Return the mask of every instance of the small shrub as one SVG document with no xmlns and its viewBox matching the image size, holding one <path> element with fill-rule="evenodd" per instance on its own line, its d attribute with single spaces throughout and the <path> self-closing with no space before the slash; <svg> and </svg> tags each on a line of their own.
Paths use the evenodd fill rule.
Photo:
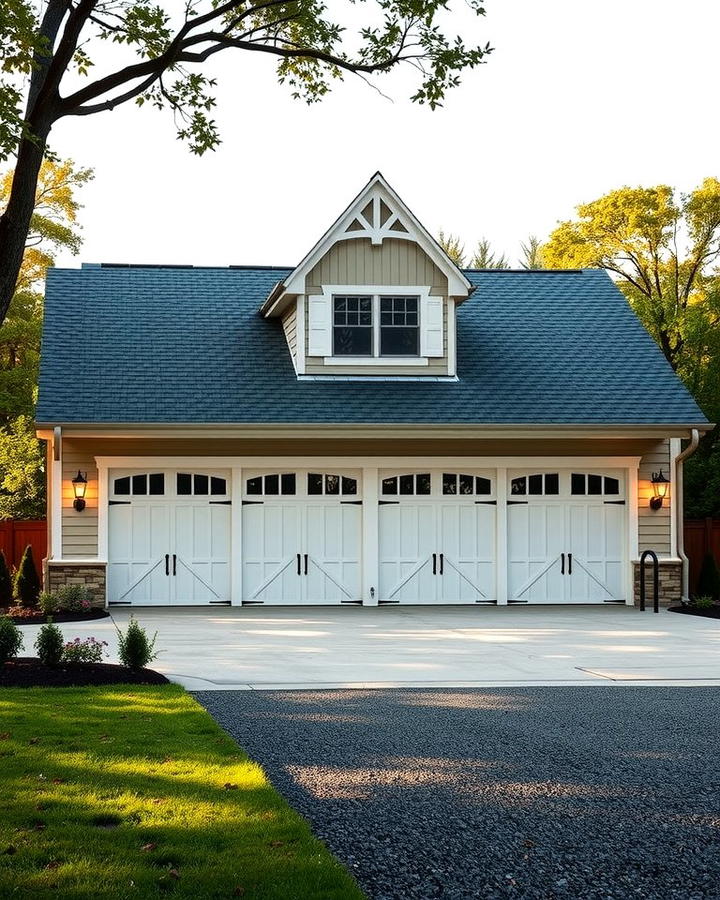
<svg viewBox="0 0 720 900">
<path fill-rule="evenodd" d="M 62 657 L 62 661 L 68 663 L 101 663 L 106 652 L 107 642 L 103 641 L 98 641 L 93 636 L 84 640 L 77 638 L 73 641 L 65 644 L 63 650 Z"/>
<path fill-rule="evenodd" d="M 13 597 L 12 580 L 5 556 L 3 551 L 0 549 L 0 607 L 8 607 L 12 605 L 13 601 Z"/>
<path fill-rule="evenodd" d="M 17 656 L 18 652 L 24 647 L 23 637 L 21 632 L 17 625 L 6 615 L 0 618 L 0 664 L 3 664 L 9 660 Z"/>
<path fill-rule="evenodd" d="M 31 545 L 27 545 L 16 573 L 13 588 L 13 593 L 16 603 L 21 606 L 30 607 L 36 604 L 40 593 L 41 585 L 33 557 Z"/>
<path fill-rule="evenodd" d="M 157 658 L 155 647 L 157 631 L 151 640 L 145 631 L 131 615 L 125 634 L 117 628 L 118 640 L 118 655 L 122 664 L 132 670 L 138 670 L 146 667 L 148 663 Z"/>
<path fill-rule="evenodd" d="M 711 608 L 716 604 L 712 597 L 708 596 L 700 596 L 696 597 L 692 600 L 692 605 L 701 610 L 706 610 Z"/>
<path fill-rule="evenodd" d="M 708 597 L 716 601 L 720 598 L 720 573 L 714 557 L 712 553 L 708 552 L 704 556 L 698 579 L 697 588 L 697 595 L 703 597 Z"/>
<path fill-rule="evenodd" d="M 90 590 L 84 585 L 66 585 L 59 588 L 56 593 L 57 610 L 74 613 L 85 612 L 89 611 L 92 607 L 93 596 Z"/>
<path fill-rule="evenodd" d="M 51 616 L 60 610 L 57 594 L 45 591 L 40 594 L 38 600 L 38 605 L 44 616 Z"/>
<path fill-rule="evenodd" d="M 52 624 L 52 619 L 49 618 L 47 623 L 41 627 L 34 645 L 37 651 L 38 657 L 42 663 L 48 666 L 55 667 L 60 664 L 63 654 L 64 649 L 63 636 L 61 631 L 56 625 Z"/>
</svg>

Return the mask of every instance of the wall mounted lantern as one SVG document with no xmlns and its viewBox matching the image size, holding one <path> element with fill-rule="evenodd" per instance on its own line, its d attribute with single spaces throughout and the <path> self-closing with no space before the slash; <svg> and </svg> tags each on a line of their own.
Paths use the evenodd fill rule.
<svg viewBox="0 0 720 900">
<path fill-rule="evenodd" d="M 87 473 L 83 473 L 79 470 L 76 477 L 72 479 L 72 483 L 74 495 L 74 499 L 73 506 L 76 511 L 81 511 L 86 507 L 85 494 L 88 482 L 86 477 Z"/>
<path fill-rule="evenodd" d="M 658 473 L 653 472 L 651 481 L 653 489 L 653 495 L 650 501 L 650 508 L 656 510 L 660 509 L 666 496 L 670 482 L 664 475 L 662 469 Z"/>
</svg>

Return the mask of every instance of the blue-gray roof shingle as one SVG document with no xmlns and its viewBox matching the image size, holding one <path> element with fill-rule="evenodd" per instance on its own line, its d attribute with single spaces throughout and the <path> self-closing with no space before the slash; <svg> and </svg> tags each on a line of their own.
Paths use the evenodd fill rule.
<svg viewBox="0 0 720 900">
<path fill-rule="evenodd" d="M 457 311 L 457 382 L 430 380 L 297 380 L 279 320 L 263 320 L 257 310 L 275 283 L 289 274 L 290 269 L 253 267 L 215 268 L 86 265 L 79 269 L 52 269 L 48 272 L 37 419 L 40 424 L 101 423 L 241 424 L 245 423 L 612 424 L 705 424 L 704 416 L 605 271 L 548 272 L 466 271 L 477 290 Z"/>
</svg>

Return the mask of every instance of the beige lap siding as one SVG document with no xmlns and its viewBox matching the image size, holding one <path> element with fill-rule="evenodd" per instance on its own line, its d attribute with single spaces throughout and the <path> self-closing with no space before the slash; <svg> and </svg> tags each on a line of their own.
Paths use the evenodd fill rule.
<svg viewBox="0 0 720 900">
<path fill-rule="evenodd" d="M 63 443 L 62 466 L 62 559 L 84 559 L 97 557 L 98 549 L 98 477 L 94 458 L 96 450 L 86 442 L 76 442 L 66 439 Z M 88 484 L 85 495 L 86 507 L 81 513 L 73 508 L 74 495 L 71 482 L 79 470 L 86 474 Z"/>
<path fill-rule="evenodd" d="M 662 469 L 666 478 L 670 478 L 670 442 L 666 439 L 659 442 L 642 456 L 639 470 L 638 489 L 638 512 L 639 534 L 638 551 L 640 555 L 646 549 L 653 550 L 661 557 L 671 555 L 671 519 L 674 485 L 670 485 L 668 496 L 659 510 L 655 511 L 650 508 L 649 501 L 653 494 L 651 482 L 652 474 Z"/>
<path fill-rule="evenodd" d="M 602 454 L 622 456 L 641 456 L 639 476 L 639 552 L 652 548 L 662 557 L 671 555 L 670 530 L 673 484 L 668 498 L 659 511 L 650 511 L 651 475 L 662 467 L 666 477 L 670 470 L 669 441 L 595 440 L 457 440 L 399 439 L 373 440 L 366 436 L 361 438 L 309 439 L 214 439 L 210 438 L 150 439 L 65 439 L 63 443 L 62 554 L 65 559 L 84 559 L 97 557 L 97 473 L 94 461 L 95 455 L 182 456 L 230 456 L 257 455 L 268 456 L 296 454 L 302 456 L 365 456 L 371 459 L 375 455 L 408 457 L 437 455 L 477 456 L 480 465 L 482 456 L 545 456 L 557 458 L 559 467 L 563 465 L 563 456 L 596 456 Z M 74 511 L 71 481 L 79 469 L 88 473 L 87 508 L 81 513 Z"/>
<path fill-rule="evenodd" d="M 296 307 L 294 304 L 282 319 L 283 328 L 291 355 L 295 363 L 296 357 L 297 333 L 297 312 Z"/>
</svg>

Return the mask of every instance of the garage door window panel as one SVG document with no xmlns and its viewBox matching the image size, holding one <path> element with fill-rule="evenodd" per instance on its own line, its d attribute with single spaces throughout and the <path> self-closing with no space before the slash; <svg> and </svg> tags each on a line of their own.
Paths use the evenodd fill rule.
<svg viewBox="0 0 720 900">
<path fill-rule="evenodd" d="M 165 492 L 165 473 L 137 473 L 132 475 L 123 476 L 113 479 L 112 488 L 113 496 L 163 496 Z"/>
<path fill-rule="evenodd" d="M 392 476 L 382 479 L 381 486 L 381 494 L 384 496 L 427 496 L 431 494 L 431 473 L 407 473 L 400 475 Z"/>
<path fill-rule="evenodd" d="M 442 492 L 444 496 L 489 496 L 492 492 L 492 483 L 490 479 L 483 477 L 460 473 L 449 473 L 445 472 L 442 476 Z"/>
<path fill-rule="evenodd" d="M 310 472 L 307 477 L 307 488 L 308 496 L 353 496 L 357 495 L 357 479 L 352 477 L 334 473 L 322 473 Z"/>
<path fill-rule="evenodd" d="M 247 496 L 267 496 L 271 497 L 282 496 L 296 496 L 297 482 L 296 473 L 292 473 L 270 473 L 249 478 L 245 480 L 245 492 Z"/>
<path fill-rule="evenodd" d="M 559 494 L 559 473 L 534 473 L 534 474 L 519 476 L 512 479 L 510 493 L 514 496 L 555 496 Z"/>
<path fill-rule="evenodd" d="M 618 496 L 620 493 L 620 479 L 611 476 L 594 473 L 571 473 L 571 495 L 576 496 Z"/>
<path fill-rule="evenodd" d="M 202 473 L 177 472 L 176 477 L 176 492 L 178 496 L 197 496 L 202 497 L 210 495 L 217 496 L 227 496 L 227 479 Z"/>
</svg>

